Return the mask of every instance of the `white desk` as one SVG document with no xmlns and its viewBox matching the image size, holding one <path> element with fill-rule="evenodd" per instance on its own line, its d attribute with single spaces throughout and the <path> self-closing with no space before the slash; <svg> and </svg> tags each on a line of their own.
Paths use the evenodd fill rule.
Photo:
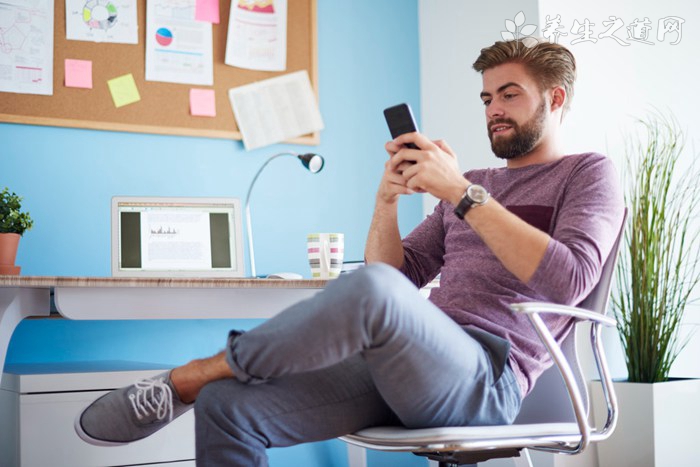
<svg viewBox="0 0 700 467">
<path fill-rule="evenodd" d="M 63 317 L 76 320 L 203 319 L 270 318 L 292 304 L 315 295 L 327 284 L 326 280 L 231 279 L 146 278 L 142 279 L 122 278 L 23 276 L 0 276 L 0 379 L 2 376 L 9 342 L 17 325 L 26 317 L 49 317 L 51 310 L 51 294 L 53 290 L 55 306 Z M 349 466 L 354 467 L 366 467 L 364 449 L 348 445 Z"/>
<path fill-rule="evenodd" d="M 141 279 L 127 278 L 23 276 L 0 276 L 0 379 L 2 375 L 9 343 L 16 326 L 26 317 L 47 317 L 50 313 L 50 294 L 53 290 L 56 309 L 64 318 L 79 320 L 203 319 L 269 318 L 295 302 L 311 297 L 326 285 L 325 280 L 232 279 L 145 278 Z"/>
</svg>

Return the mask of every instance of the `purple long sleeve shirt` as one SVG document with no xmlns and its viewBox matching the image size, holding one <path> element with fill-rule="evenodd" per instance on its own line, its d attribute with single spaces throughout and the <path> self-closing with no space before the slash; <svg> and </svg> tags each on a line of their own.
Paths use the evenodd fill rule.
<svg viewBox="0 0 700 467">
<path fill-rule="evenodd" d="M 454 206 L 447 202 L 440 202 L 433 213 L 403 240 L 405 259 L 402 272 L 420 288 L 440 273 L 440 287 L 432 289 L 429 299 L 460 325 L 476 327 L 511 341 L 510 363 L 515 373 L 523 395 L 529 394 L 538 376 L 552 363 L 549 356 L 525 316 L 512 314 L 508 304 L 529 301 L 545 301 L 570 305 L 578 304 L 595 285 L 621 225 L 623 213 L 623 200 L 616 172 L 611 161 L 600 154 L 588 153 L 568 156 L 554 162 L 514 169 L 500 168 L 469 171 L 464 176 L 471 182 L 484 186 L 494 199 L 525 221 L 550 235 L 550 240 L 543 258 L 529 282 L 525 284 L 507 270 L 470 226 L 453 215 Z M 544 313 L 543 318 L 557 340 L 561 341 L 572 327 L 572 319 Z"/>
</svg>

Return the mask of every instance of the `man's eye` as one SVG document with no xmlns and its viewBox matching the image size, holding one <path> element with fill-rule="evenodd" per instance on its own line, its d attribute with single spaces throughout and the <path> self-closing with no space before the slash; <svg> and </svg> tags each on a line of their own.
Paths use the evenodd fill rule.
<svg viewBox="0 0 700 467">
<path fill-rule="evenodd" d="M 487 100 L 483 100 L 483 104 L 484 106 L 488 106 L 491 102 L 491 100 L 489 99 Z"/>
<path fill-rule="evenodd" d="M 504 97 L 507 100 L 509 100 L 517 96 L 514 94 L 505 94 Z"/>
</svg>

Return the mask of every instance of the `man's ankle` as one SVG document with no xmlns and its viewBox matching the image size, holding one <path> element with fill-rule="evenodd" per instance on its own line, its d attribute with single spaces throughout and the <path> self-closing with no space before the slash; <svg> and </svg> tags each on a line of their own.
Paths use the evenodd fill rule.
<svg viewBox="0 0 700 467">
<path fill-rule="evenodd" d="M 225 353 L 221 352 L 215 356 L 203 359 L 193 360 L 182 366 L 173 369 L 170 376 L 172 384 L 180 400 L 185 403 L 191 403 L 195 401 L 199 393 L 204 386 L 210 382 L 229 377 L 233 377 L 233 373 L 227 363 L 225 357 Z"/>
</svg>

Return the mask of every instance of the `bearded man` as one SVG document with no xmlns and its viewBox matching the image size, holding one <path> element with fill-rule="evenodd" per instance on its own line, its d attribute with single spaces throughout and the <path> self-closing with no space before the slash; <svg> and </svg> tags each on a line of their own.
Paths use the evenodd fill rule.
<svg viewBox="0 0 700 467">
<path fill-rule="evenodd" d="M 559 140 L 560 127 L 571 102 L 576 72 L 574 57 L 564 46 L 543 42 L 529 48 L 519 41 L 508 41 L 483 49 L 473 67 L 484 77 L 481 94 L 492 151 L 505 161 L 505 167 L 460 172 L 454 153 L 445 141 L 432 141 L 418 132 L 402 135 L 384 145 L 389 156 L 378 191 L 365 251 L 367 266 L 333 281 L 317 296 L 294 305 L 249 332 L 231 331 L 222 353 L 191 362 L 162 375 L 106 394 L 77 415 L 76 431 L 88 443 L 110 445 L 129 443 L 151 434 L 194 405 L 196 420 L 196 448 L 198 465 L 267 466 L 266 448 L 334 438 L 371 426 L 396 424 L 411 428 L 512 423 L 538 376 L 552 363 L 526 318 L 510 313 L 509 304 L 527 301 L 547 301 L 570 305 L 578 303 L 595 286 L 623 219 L 623 201 L 612 162 L 598 153 L 563 155 Z M 427 191 L 441 200 L 432 213 L 403 240 L 396 223 L 399 197 Z M 544 320 L 558 341 L 571 330 L 572 318 L 544 315 Z M 425 301 L 417 290 L 440 274 L 440 284 Z"/>
</svg>

